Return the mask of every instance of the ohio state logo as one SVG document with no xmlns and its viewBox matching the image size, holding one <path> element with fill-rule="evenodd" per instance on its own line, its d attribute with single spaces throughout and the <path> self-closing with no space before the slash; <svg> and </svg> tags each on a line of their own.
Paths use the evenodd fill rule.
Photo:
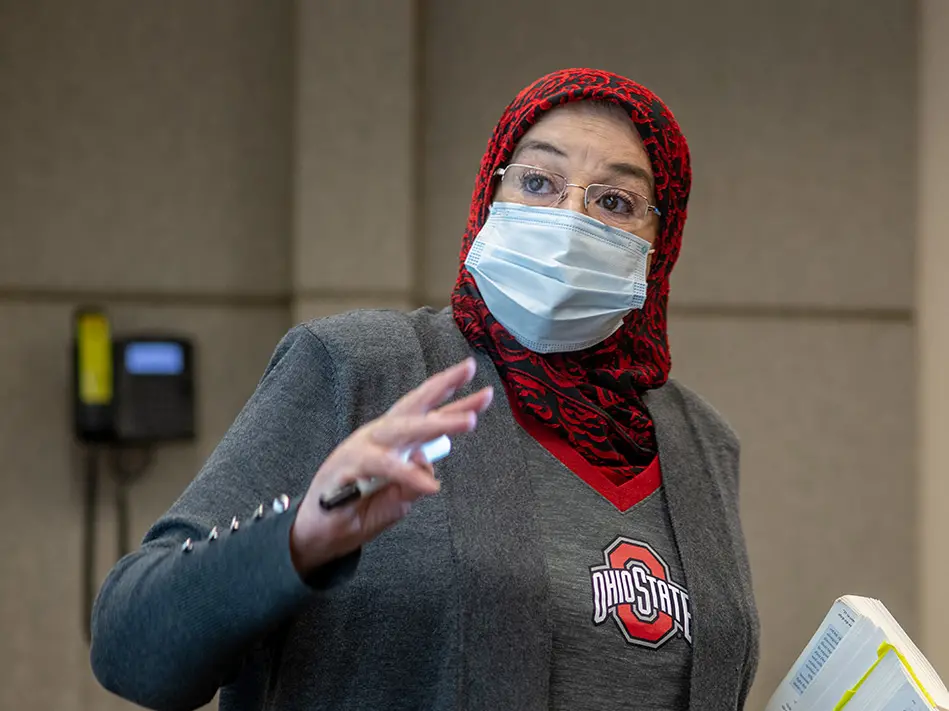
<svg viewBox="0 0 949 711">
<path fill-rule="evenodd" d="M 592 566 L 590 570 L 594 608 L 593 621 L 595 625 L 600 625 L 612 617 L 628 643 L 653 649 L 658 648 L 680 633 L 690 645 L 692 641 L 692 613 L 689 595 L 684 587 L 672 581 L 666 563 L 649 544 L 620 536 L 604 550 L 604 565 Z"/>
</svg>

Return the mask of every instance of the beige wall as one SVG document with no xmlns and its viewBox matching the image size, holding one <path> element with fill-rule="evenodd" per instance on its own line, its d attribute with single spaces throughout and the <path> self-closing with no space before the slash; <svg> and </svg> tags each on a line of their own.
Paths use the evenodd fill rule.
<svg viewBox="0 0 949 711">
<path fill-rule="evenodd" d="M 357 0 L 344 2 L 302 2 L 298 4 L 295 122 L 294 201 L 292 252 L 295 320 L 304 320 L 354 308 L 409 308 L 416 301 L 418 209 L 416 200 L 417 146 L 416 130 L 417 36 L 416 6 L 408 1 Z"/>
<path fill-rule="evenodd" d="M 946 112 L 935 69 L 947 61 L 933 40 L 924 56 L 922 132 L 917 137 L 917 19 L 913 2 L 641 2 L 601 0 L 593 13 L 568 0 L 538 3 L 402 1 L 140 3 L 0 0 L 0 47 L 14 60 L 0 64 L 0 164 L 0 331 L 11 336 L 0 340 L 0 537 L 9 547 L 0 562 L 1 591 L 0 709 L 127 709 L 94 686 L 79 633 L 79 480 L 69 435 L 65 391 L 70 309 L 90 293 L 112 307 L 118 329 L 168 325 L 195 334 L 199 345 L 201 439 L 161 453 L 156 469 L 136 488 L 133 503 L 136 536 L 170 503 L 199 465 L 251 390 L 276 340 L 291 322 L 356 307 L 445 305 L 453 281 L 472 182 L 492 125 L 515 91 L 541 73 L 566 65 L 595 65 L 625 73 L 653 87 L 674 109 L 694 149 L 695 185 L 683 256 L 674 279 L 671 333 L 675 375 L 705 394 L 736 426 L 743 438 L 743 508 L 764 631 L 762 664 L 750 709 L 760 707 L 832 601 L 847 591 L 879 596 L 915 634 L 938 612 L 939 568 L 937 495 L 947 503 L 933 423 L 949 421 L 937 398 L 916 397 L 914 295 L 919 295 L 923 377 L 935 377 L 949 347 L 939 329 L 937 271 L 920 272 L 929 290 L 915 279 L 917 147 L 922 160 L 921 252 L 939 258 L 941 162 L 926 146 L 946 146 L 936 117 Z M 936 634 L 923 639 L 949 665 Z M 916 430 L 924 437 L 916 476 Z"/>
<path fill-rule="evenodd" d="M 218 440 L 254 386 L 277 340 L 289 325 L 289 258 L 293 57 L 291 3 L 238 0 L 156 2 L 0 0 L 0 341 L 0 581 L 0 708 L 27 711 L 101 711 L 131 708 L 100 689 L 90 673 L 80 611 L 81 480 L 71 439 L 68 400 L 68 350 L 73 306 L 90 300 L 110 308 L 117 331 L 166 327 L 192 334 L 197 341 L 200 437 L 195 444 L 160 451 L 154 469 L 133 489 L 132 522 L 135 538 L 174 500 Z M 115 559 L 111 487 L 102 488 L 99 578 Z"/>
<path fill-rule="evenodd" d="M 946 610 L 946 601 L 949 596 L 949 556 L 947 552 L 946 512 L 949 507 L 949 469 L 946 445 L 949 428 L 949 298 L 949 202 L 949 173 L 945 170 L 949 162 L 949 85 L 945 71 L 949 64 L 949 48 L 945 40 L 949 30 L 949 4 L 938 0 L 923 0 L 921 4 L 919 178 L 919 240 L 916 289 L 918 322 L 918 456 L 920 483 L 917 491 L 920 513 L 917 530 L 919 546 L 919 585 L 920 619 L 925 621 L 922 643 L 925 651 L 945 679 L 949 674 L 949 614 Z"/>
</svg>

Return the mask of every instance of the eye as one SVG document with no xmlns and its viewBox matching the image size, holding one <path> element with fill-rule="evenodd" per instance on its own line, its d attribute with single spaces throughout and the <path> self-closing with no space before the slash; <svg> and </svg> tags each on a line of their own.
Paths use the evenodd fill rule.
<svg viewBox="0 0 949 711">
<path fill-rule="evenodd" d="M 596 202 L 605 210 L 611 213 L 625 215 L 633 215 L 636 211 L 636 205 L 632 198 L 621 191 L 616 190 L 604 193 Z"/>
<path fill-rule="evenodd" d="M 557 192 L 553 183 L 551 176 L 539 171 L 528 171 L 520 176 L 519 186 L 522 192 L 533 195 L 550 195 Z"/>
</svg>

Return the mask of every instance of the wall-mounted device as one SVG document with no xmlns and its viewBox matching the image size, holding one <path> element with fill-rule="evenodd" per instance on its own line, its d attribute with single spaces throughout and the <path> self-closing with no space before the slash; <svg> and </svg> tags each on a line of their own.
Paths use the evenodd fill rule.
<svg viewBox="0 0 949 711">
<path fill-rule="evenodd" d="M 73 328 L 73 384 L 72 393 L 75 436 L 85 447 L 85 494 L 83 611 L 88 621 L 95 592 L 95 525 L 101 455 L 107 452 L 115 485 L 116 527 L 118 553 L 123 556 L 129 549 L 128 487 L 150 466 L 155 444 L 194 439 L 195 433 L 194 347 L 189 339 L 169 333 L 152 333 L 114 338 L 108 317 L 101 309 L 81 308 L 75 312 Z"/>
<path fill-rule="evenodd" d="M 83 442 L 138 444 L 155 444 L 169 441 L 193 439 L 195 433 L 195 403 L 193 346 L 190 340 L 176 335 L 156 333 L 112 339 L 110 322 L 102 311 L 82 309 L 76 313 L 74 329 L 74 421 L 76 437 Z"/>
<path fill-rule="evenodd" d="M 120 442 L 149 443 L 193 439 L 195 432 L 195 398 L 193 376 L 193 351 L 191 342 L 183 338 L 160 334 L 118 339 L 114 344 L 114 390 L 113 423 L 115 439 Z"/>
<path fill-rule="evenodd" d="M 73 333 L 73 359 L 74 427 L 77 438 L 83 442 L 101 442 L 113 439 L 113 360 L 111 330 L 108 318 L 101 311 L 90 309 L 80 309 L 75 313 Z"/>
</svg>

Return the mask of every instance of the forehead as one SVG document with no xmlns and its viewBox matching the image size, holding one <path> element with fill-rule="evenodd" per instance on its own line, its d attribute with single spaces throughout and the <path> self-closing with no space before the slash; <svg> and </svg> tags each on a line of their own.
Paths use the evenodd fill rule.
<svg viewBox="0 0 949 711">
<path fill-rule="evenodd" d="M 652 175 L 651 162 L 634 123 L 620 106 L 609 104 L 583 102 L 572 102 L 547 113 L 522 136 L 515 150 L 515 156 L 534 142 L 540 141 L 554 145 L 573 159 L 598 159 L 604 161 L 623 161 L 636 164 Z"/>
</svg>

